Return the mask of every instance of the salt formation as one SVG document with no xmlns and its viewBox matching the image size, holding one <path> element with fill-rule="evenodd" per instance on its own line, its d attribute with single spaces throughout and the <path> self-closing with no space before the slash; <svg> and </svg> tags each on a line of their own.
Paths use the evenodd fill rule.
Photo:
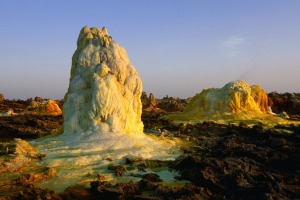
<svg viewBox="0 0 300 200">
<path fill-rule="evenodd" d="M 0 171 L 1 173 L 18 171 L 19 170 L 27 164 L 34 159 L 37 159 L 39 156 L 34 148 L 31 146 L 25 141 L 18 138 L 15 138 L 14 140 L 9 143 L 5 143 L 0 145 L 0 154 L 4 154 L 8 155 L 4 159 L 0 158 Z"/>
<path fill-rule="evenodd" d="M 80 32 L 77 43 L 77 49 L 72 58 L 72 64 L 71 73 L 68 91 L 65 97 L 65 102 L 63 107 L 64 123 L 64 131 L 61 135 L 31 142 L 39 152 L 48 155 L 43 161 L 48 166 L 59 169 L 55 178 L 44 186 L 59 190 L 83 180 L 87 179 L 86 174 L 94 175 L 95 178 L 97 173 L 105 173 L 108 164 L 124 162 L 126 157 L 137 157 L 161 159 L 171 159 L 178 156 L 178 152 L 173 141 L 153 139 L 143 133 L 143 124 L 141 120 L 142 105 L 141 101 L 142 87 L 142 83 L 136 71 L 130 62 L 124 48 L 120 47 L 108 34 L 106 28 L 88 28 L 86 25 Z M 64 182 L 60 182 L 63 176 Z M 109 171 L 108 176 L 112 176 Z"/>
<path fill-rule="evenodd" d="M 232 115 L 236 116 L 244 114 L 250 116 L 250 114 L 262 114 L 267 113 L 268 109 L 268 97 L 265 91 L 260 88 L 260 86 L 256 85 L 250 86 L 246 83 L 240 80 L 226 84 L 223 88 L 218 88 L 204 89 L 201 93 L 194 96 L 189 103 L 185 109 L 182 114 L 172 115 L 168 116 L 169 119 L 180 119 L 184 120 L 197 119 L 213 119 L 218 117 L 223 116 L 223 117 Z"/>
<path fill-rule="evenodd" d="M 143 132 L 143 124 L 141 120 L 141 116 L 142 106 L 140 98 L 142 91 L 142 83 L 136 71 L 130 62 L 126 53 L 125 49 L 121 47 L 109 36 L 106 28 L 101 29 L 97 28 L 88 28 L 86 25 L 80 32 L 77 43 L 77 49 L 74 54 L 72 60 L 72 65 L 70 81 L 68 92 L 65 97 L 65 102 L 63 110 L 65 123 L 64 125 L 65 133 L 71 133 L 80 129 L 83 130 L 97 128 L 105 132 L 109 131 L 114 132 L 122 131 L 123 132 Z"/>
<path fill-rule="evenodd" d="M 62 114 L 62 112 L 58 105 L 57 106 L 56 102 L 49 99 L 49 100 L 41 102 L 33 101 L 30 104 L 26 109 L 26 112 L 32 114 L 52 115 L 58 115 Z"/>
</svg>

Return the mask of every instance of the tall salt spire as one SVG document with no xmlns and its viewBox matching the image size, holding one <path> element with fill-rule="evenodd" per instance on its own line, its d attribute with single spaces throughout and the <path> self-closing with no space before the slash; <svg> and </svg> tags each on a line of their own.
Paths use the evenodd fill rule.
<svg viewBox="0 0 300 200">
<path fill-rule="evenodd" d="M 143 132 L 143 124 L 141 120 L 142 105 L 140 99 L 142 91 L 142 83 L 140 78 L 134 67 L 131 63 L 124 48 L 121 47 L 109 36 L 106 28 L 90 28 L 85 25 L 80 32 L 77 43 L 77 48 L 72 58 L 72 64 L 71 73 L 68 91 L 65 97 L 65 103 L 63 108 L 64 116 L 64 133 L 67 134 L 80 130 L 92 130 L 96 129 L 102 132 Z"/>
</svg>

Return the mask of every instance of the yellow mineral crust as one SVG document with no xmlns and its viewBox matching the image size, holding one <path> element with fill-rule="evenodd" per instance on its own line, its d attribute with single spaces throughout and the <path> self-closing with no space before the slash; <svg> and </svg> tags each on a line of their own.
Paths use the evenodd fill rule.
<svg viewBox="0 0 300 200">
<path fill-rule="evenodd" d="M 38 109 L 38 112 L 42 114 L 55 114 L 59 115 L 63 113 L 62 112 L 60 108 L 54 101 L 50 100 L 49 100 L 46 102 L 41 104 Z"/>
<path fill-rule="evenodd" d="M 56 103 L 56 102 L 50 99 L 46 101 L 45 101 L 41 103 L 41 102 L 32 101 L 28 107 L 26 109 L 26 113 L 32 114 L 49 115 L 58 115 L 62 114 L 62 110 L 60 108 Z"/>
<path fill-rule="evenodd" d="M 101 29 L 94 27 L 90 28 L 85 25 L 80 32 L 77 42 L 77 49 L 72 58 L 72 63 L 69 88 L 65 96 L 64 113 L 64 125 L 65 133 L 71 133 L 80 130 L 91 130 L 95 128 L 100 129 L 101 132 L 143 132 L 143 124 L 141 120 L 141 115 L 142 107 L 140 98 L 142 91 L 142 83 L 135 69 L 131 63 L 124 48 L 120 46 L 108 35 L 108 31 L 105 27 Z"/>
<path fill-rule="evenodd" d="M 260 109 L 263 113 L 267 113 L 268 111 L 268 96 L 266 92 L 262 89 L 261 89 L 259 85 L 255 85 L 251 86 L 251 95 L 256 103 L 258 105 Z"/>
<path fill-rule="evenodd" d="M 177 121 L 192 121 L 196 122 L 206 120 L 212 120 L 220 122 L 227 122 L 231 123 L 241 121 L 246 122 L 251 124 L 256 123 L 259 121 L 263 122 L 265 120 L 270 121 L 274 120 L 274 122 L 286 123 L 286 120 L 274 116 L 268 113 L 268 97 L 265 91 L 257 85 L 250 86 L 243 81 L 239 80 L 238 81 L 234 81 L 227 84 L 222 88 L 218 88 L 204 89 L 200 94 L 196 94 L 191 100 L 185 109 L 182 113 L 168 115 L 165 118 Z"/>
</svg>

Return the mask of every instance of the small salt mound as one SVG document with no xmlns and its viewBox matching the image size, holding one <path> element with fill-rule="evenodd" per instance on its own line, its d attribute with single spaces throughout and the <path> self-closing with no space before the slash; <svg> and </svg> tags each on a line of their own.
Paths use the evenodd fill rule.
<svg viewBox="0 0 300 200">
<path fill-rule="evenodd" d="M 258 85 L 250 86 L 246 83 L 240 80 L 238 81 L 234 81 L 227 84 L 222 88 L 212 88 L 203 90 L 201 93 L 195 95 L 191 100 L 183 112 L 179 114 L 170 115 L 165 118 L 176 120 L 207 119 L 211 119 L 218 118 L 221 116 L 225 119 L 231 116 L 235 117 L 241 114 L 262 114 L 267 112 L 268 102 L 268 97 L 265 91 L 261 89 Z"/>
</svg>

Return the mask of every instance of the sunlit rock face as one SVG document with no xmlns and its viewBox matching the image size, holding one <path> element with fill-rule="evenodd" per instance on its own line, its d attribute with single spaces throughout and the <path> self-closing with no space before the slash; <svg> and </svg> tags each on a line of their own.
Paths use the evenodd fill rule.
<svg viewBox="0 0 300 200">
<path fill-rule="evenodd" d="M 28 107 L 26 108 L 26 112 L 32 114 L 50 115 L 58 115 L 62 114 L 62 112 L 60 108 L 56 103 L 56 102 L 50 99 L 42 102 L 32 101 Z"/>
<path fill-rule="evenodd" d="M 186 108 L 182 114 L 175 115 L 169 117 L 172 119 L 188 119 L 207 118 L 214 117 L 222 115 L 231 115 L 244 113 L 251 114 L 260 114 L 267 113 L 268 107 L 268 97 L 265 91 L 261 89 L 258 85 L 250 86 L 246 83 L 240 80 L 226 84 L 223 88 L 218 88 L 204 89 L 201 93 L 194 96 L 191 100 Z"/>
<path fill-rule="evenodd" d="M 72 62 L 71 74 L 68 92 L 65 97 L 65 103 L 63 108 L 64 116 L 64 133 L 72 133 L 79 130 L 92 130 L 95 128 L 104 132 L 143 132 L 143 125 L 141 118 L 142 105 L 140 99 L 142 91 L 142 83 L 135 69 L 131 63 L 124 48 L 120 47 L 108 34 L 106 28 L 88 28 L 86 25 L 80 32 L 77 43 L 77 49 L 73 55 Z"/>
</svg>

